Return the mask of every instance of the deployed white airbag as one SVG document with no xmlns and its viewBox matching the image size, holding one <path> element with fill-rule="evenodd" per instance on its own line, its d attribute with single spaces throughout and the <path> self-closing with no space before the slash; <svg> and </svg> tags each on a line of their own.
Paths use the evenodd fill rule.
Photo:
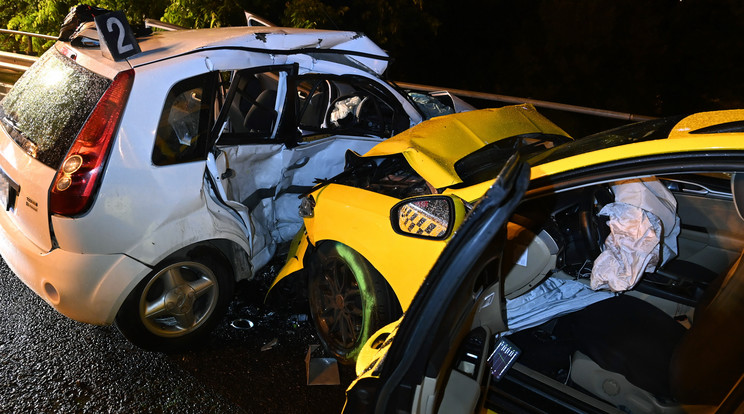
<svg viewBox="0 0 744 414">
<path fill-rule="evenodd" d="M 637 283 L 643 272 L 654 272 L 657 265 L 663 264 L 677 255 L 677 239 L 680 229 L 680 222 L 676 212 L 677 204 L 675 198 L 665 186 L 655 178 L 645 178 L 617 182 L 612 187 L 616 201 L 603 207 L 599 215 L 609 216 L 610 234 L 605 241 L 603 250 L 594 262 L 591 277 L 592 290 L 608 288 L 616 292 L 630 289 Z"/>
</svg>

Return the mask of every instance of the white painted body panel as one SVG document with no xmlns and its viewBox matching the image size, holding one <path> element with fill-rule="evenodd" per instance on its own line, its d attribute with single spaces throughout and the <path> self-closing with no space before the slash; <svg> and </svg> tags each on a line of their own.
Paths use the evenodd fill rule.
<svg viewBox="0 0 744 414">
<path fill-rule="evenodd" d="M 103 255 L 70 253 L 61 249 L 55 249 L 50 252 L 42 251 L 11 223 L 8 215 L 0 214 L 0 250 L 4 259 L 13 272 L 30 288 L 58 311 L 68 317 L 83 322 L 101 325 L 111 324 L 125 297 L 121 292 L 129 292 L 152 269 L 122 254 Z M 51 294 L 46 284 L 51 284 L 57 293 Z"/>
<path fill-rule="evenodd" d="M 52 249 L 52 242 L 49 230 L 47 210 L 48 196 L 49 189 L 56 174 L 56 171 L 28 155 L 3 129 L 0 133 L 0 168 L 20 189 L 15 201 L 14 208 L 7 210 L 0 208 L 0 214 L 8 221 L 8 225 L 19 231 L 18 235 L 31 242 L 44 253 Z"/>
</svg>

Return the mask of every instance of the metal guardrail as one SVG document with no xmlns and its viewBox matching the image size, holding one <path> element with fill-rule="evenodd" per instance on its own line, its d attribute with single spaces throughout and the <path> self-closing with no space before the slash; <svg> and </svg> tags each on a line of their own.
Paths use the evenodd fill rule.
<svg viewBox="0 0 744 414">
<path fill-rule="evenodd" d="M 149 18 L 145 18 L 144 21 L 145 27 L 153 28 L 168 31 L 183 30 L 187 28 L 181 26 L 169 23 L 163 22 L 159 20 Z"/>
<path fill-rule="evenodd" d="M 0 68 L 3 68 L 21 72 L 25 71 L 28 67 L 32 65 L 39 57 L 7 52 L 0 51 Z"/>
<path fill-rule="evenodd" d="M 451 88 L 402 82 L 395 83 L 402 88 L 428 92 L 447 91 L 461 98 L 470 98 L 489 101 L 515 104 L 528 103 L 538 107 L 568 112 L 629 121 L 639 121 L 657 119 L 654 117 L 587 107 L 558 103 L 527 98 L 480 92 Z M 0 69 L 23 73 L 38 57 L 0 51 Z M 145 19 L 145 26 L 169 31 L 183 29 L 182 27 L 152 19 Z M 57 37 L 3 29 L 0 29 L 0 33 L 20 34 L 44 38 L 52 40 Z M 3 83 L 0 87 L 5 89 L 11 86 Z"/>
<path fill-rule="evenodd" d="M 9 91 L 13 84 L 25 71 L 29 67 L 38 59 L 38 57 L 21 54 L 0 51 L 0 99 Z"/>
<path fill-rule="evenodd" d="M 32 38 L 39 38 L 49 40 L 56 40 L 58 37 L 47 35 L 7 29 L 0 29 L 0 34 L 19 36 L 26 36 L 27 42 L 26 44 L 28 55 L 23 54 L 0 51 L 0 97 L 3 97 L 10 89 L 17 78 L 30 66 L 39 58 L 34 55 Z"/>
<path fill-rule="evenodd" d="M 647 116 L 579 106 L 525 98 L 457 89 L 400 82 L 396 82 L 397 85 L 406 89 L 412 89 L 429 92 L 440 91 L 447 91 L 458 97 L 465 98 L 469 98 L 516 104 L 528 103 L 538 107 L 562 111 L 630 121 L 642 121 L 656 119 L 656 117 Z"/>
<path fill-rule="evenodd" d="M 35 33 L 5 29 L 0 29 L 0 33 L 10 34 L 17 35 L 21 35 L 25 36 L 41 38 L 49 40 L 55 40 L 59 37 L 55 36 L 47 35 Z"/>
<path fill-rule="evenodd" d="M 47 40 L 56 40 L 57 36 L 53 36 L 35 33 L 14 30 L 6 29 L 0 29 L 0 34 L 6 34 L 20 36 L 27 36 L 27 52 L 30 56 L 34 54 L 32 38 L 39 38 Z"/>
</svg>

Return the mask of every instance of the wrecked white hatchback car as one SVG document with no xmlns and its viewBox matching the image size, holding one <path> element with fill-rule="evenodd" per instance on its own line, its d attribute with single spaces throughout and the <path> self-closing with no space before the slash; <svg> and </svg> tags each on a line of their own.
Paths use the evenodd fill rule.
<svg viewBox="0 0 744 414">
<path fill-rule="evenodd" d="M 116 35 L 131 30 L 122 15 L 103 15 L 108 33 L 88 21 L 69 38 L 56 43 L 16 84 L 0 104 L 0 204 L 0 253 L 21 280 L 59 312 L 81 322 L 104 325 L 114 323 L 129 340 L 144 348 L 164 350 L 179 348 L 203 337 L 218 320 L 231 299 L 234 281 L 249 278 L 270 260 L 278 244 L 290 240 L 300 227 L 298 194 L 308 191 L 317 177 L 330 177 L 342 171 L 347 149 L 363 153 L 380 141 L 433 115 L 453 111 L 453 97 L 409 95 L 381 78 L 389 59 L 385 52 L 360 33 L 257 27 L 243 27 L 165 32 L 137 38 Z"/>
</svg>

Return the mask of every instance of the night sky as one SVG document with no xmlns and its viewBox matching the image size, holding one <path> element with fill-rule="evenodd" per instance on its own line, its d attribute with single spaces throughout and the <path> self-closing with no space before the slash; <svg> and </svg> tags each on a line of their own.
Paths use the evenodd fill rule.
<svg viewBox="0 0 744 414">
<path fill-rule="evenodd" d="M 389 72 L 391 79 L 544 100 L 653 116 L 662 116 L 718 109 L 744 108 L 742 95 L 744 80 L 741 67 L 744 42 L 744 3 L 739 0 L 510 0 L 469 0 L 454 2 L 424 1 L 424 10 L 440 20 L 436 35 L 413 24 L 400 28 L 397 39 L 388 39 L 384 45 L 395 58 Z"/>
</svg>

